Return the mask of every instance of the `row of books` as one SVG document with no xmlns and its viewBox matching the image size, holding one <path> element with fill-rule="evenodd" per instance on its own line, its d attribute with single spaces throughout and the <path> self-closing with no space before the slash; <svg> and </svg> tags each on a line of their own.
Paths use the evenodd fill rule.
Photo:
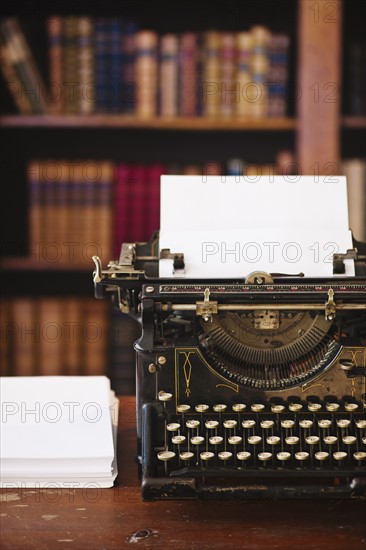
<svg viewBox="0 0 366 550">
<path fill-rule="evenodd" d="M 139 30 L 137 22 L 113 18 L 64 17 L 54 16 L 47 20 L 49 43 L 49 82 L 47 87 L 43 82 L 18 21 L 14 18 L 5 19 L 1 25 L 1 68 L 19 109 L 23 113 L 87 114 L 96 113 L 129 113 L 145 119 L 159 115 L 169 117 L 190 117 L 203 116 L 215 118 L 285 116 L 287 106 L 289 39 L 287 34 L 272 33 L 268 28 L 257 25 L 244 32 L 222 32 L 215 30 L 199 33 L 164 34 L 160 36 L 153 30 Z"/>
<path fill-rule="evenodd" d="M 111 381 L 112 389 L 119 395 L 133 395 L 135 391 L 135 357 L 133 344 L 141 336 L 141 329 L 138 322 L 116 309 L 112 309 L 108 301 L 100 301 L 93 298 L 83 298 L 71 297 L 20 297 L 3 299 L 0 304 L 1 322 L 0 359 L 1 357 L 0 376 L 61 376 L 106 375 Z"/>
<path fill-rule="evenodd" d="M 1 340 L 0 344 L 1 362 L 1 376 L 66 375 L 103 375 L 107 373 L 107 354 L 109 338 L 108 302 L 96 300 L 92 298 L 82 298 L 74 297 L 27 297 L 5 298 L 1 301 Z"/>
</svg>

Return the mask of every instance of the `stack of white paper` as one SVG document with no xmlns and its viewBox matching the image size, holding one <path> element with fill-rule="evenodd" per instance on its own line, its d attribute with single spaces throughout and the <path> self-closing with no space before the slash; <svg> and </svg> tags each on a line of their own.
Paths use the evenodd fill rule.
<svg viewBox="0 0 366 550">
<path fill-rule="evenodd" d="M 111 390 L 109 379 L 103 376 L 80 377 L 53 376 L 49 377 L 0 377 L 1 415 L 0 444 L 0 465 L 1 487 L 58 487 L 62 488 L 111 487 L 117 475 L 116 458 L 116 443 L 118 412 L 118 401 Z"/>
</svg>

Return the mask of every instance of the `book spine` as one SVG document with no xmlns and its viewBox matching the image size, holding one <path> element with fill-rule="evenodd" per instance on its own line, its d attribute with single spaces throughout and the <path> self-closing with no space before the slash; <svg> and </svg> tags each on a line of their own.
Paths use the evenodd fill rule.
<svg viewBox="0 0 366 550">
<path fill-rule="evenodd" d="M 247 95 L 250 91 L 251 84 L 251 60 L 253 43 L 251 33 L 249 32 L 239 32 L 236 36 L 237 53 L 236 78 L 239 88 L 239 101 L 235 103 L 235 115 L 241 118 L 246 118 L 250 117 L 251 108 L 252 104 L 249 100 Z"/>
<path fill-rule="evenodd" d="M 63 309 L 63 302 L 58 298 L 42 298 L 39 302 L 40 336 L 39 355 L 39 370 L 38 374 L 51 376 L 54 375 L 60 375 L 64 369 L 63 362 L 64 356 L 63 351 L 65 344 L 65 338 L 63 320 L 64 322 Z"/>
<path fill-rule="evenodd" d="M 128 242 L 144 242 L 151 236 L 147 234 L 146 220 L 146 205 L 147 183 L 146 179 L 147 173 L 145 165 L 135 164 L 131 164 L 127 183 L 129 186 L 129 201 L 128 224 L 128 229 L 127 238 Z"/>
<path fill-rule="evenodd" d="M 43 189 L 41 178 L 41 163 L 34 161 L 28 164 L 27 169 L 28 192 L 29 198 L 28 222 L 29 230 L 29 251 L 33 254 L 37 252 L 41 244 L 43 229 Z"/>
<path fill-rule="evenodd" d="M 269 66 L 268 83 L 269 103 L 268 116 L 282 117 L 286 115 L 287 101 L 288 62 L 289 38 L 287 34 L 273 34 L 270 39 L 269 46 Z"/>
<path fill-rule="evenodd" d="M 136 22 L 132 21 L 126 21 L 123 26 L 122 37 L 122 104 L 121 108 L 123 113 L 130 114 L 134 113 L 136 109 L 136 99 L 137 95 L 135 73 L 135 52 L 136 48 L 135 43 L 136 42 L 135 38 L 137 30 Z"/>
<path fill-rule="evenodd" d="M 187 32 L 182 34 L 180 41 L 179 56 L 178 90 L 179 100 L 178 114 L 184 117 L 194 117 L 197 113 L 197 97 L 198 93 L 197 88 L 198 69 L 197 64 L 197 35 L 194 33 Z"/>
<path fill-rule="evenodd" d="M 64 110 L 65 114 L 75 114 L 79 113 L 80 95 L 80 83 L 79 79 L 80 71 L 79 65 L 78 22 L 76 17 L 72 16 L 63 18 L 63 88 Z"/>
<path fill-rule="evenodd" d="M 106 113 L 108 108 L 107 94 L 108 68 L 108 58 L 107 54 L 108 48 L 108 25 L 106 19 L 100 18 L 95 22 L 95 76 L 96 98 L 96 111 L 99 113 Z"/>
<path fill-rule="evenodd" d="M 49 76 L 50 98 L 50 112 L 53 114 L 60 114 L 63 109 L 63 86 L 62 82 L 63 78 L 62 73 L 62 18 L 59 16 L 53 16 L 47 19 L 47 25 L 49 45 Z"/>
<path fill-rule="evenodd" d="M 146 240 L 150 239 L 154 232 L 160 229 L 160 179 L 162 175 L 166 173 L 166 167 L 162 164 L 153 164 L 146 169 L 147 185 L 146 194 L 147 192 L 146 203 L 147 214 L 146 219 L 146 229 L 145 234 Z"/>
<path fill-rule="evenodd" d="M 21 79 L 19 77 L 14 63 L 16 58 L 13 57 L 8 45 L 4 43 L 2 36 L 0 34 L 0 66 L 3 77 L 14 102 L 19 112 L 23 114 L 31 114 L 33 110 L 29 97 L 25 94 Z"/>
<path fill-rule="evenodd" d="M 251 115 L 255 118 L 266 118 L 268 115 L 268 73 L 269 69 L 268 46 L 270 38 L 270 34 L 267 28 L 260 26 L 256 26 L 251 29 L 253 44 L 253 51 L 251 59 L 251 67 L 253 87 L 253 95 L 249 97 L 252 103 Z"/>
<path fill-rule="evenodd" d="M 220 111 L 220 42 L 221 36 L 219 32 L 215 31 L 210 31 L 205 33 L 204 42 L 203 81 L 202 97 L 203 103 L 203 113 L 206 117 L 213 118 L 218 118 Z"/>
<path fill-rule="evenodd" d="M 157 36 L 155 32 L 149 31 L 139 31 L 136 35 L 136 56 L 135 69 L 137 97 L 136 108 L 136 113 L 138 117 L 146 118 L 150 118 L 156 115 L 157 107 Z"/>
<path fill-rule="evenodd" d="M 219 83 L 220 87 L 220 115 L 224 118 L 231 118 L 234 112 L 234 107 L 240 98 L 238 85 L 235 81 L 236 51 L 235 34 L 226 32 L 221 34 L 221 46 L 220 50 L 221 58 L 220 69 L 221 75 Z"/>
<path fill-rule="evenodd" d="M 108 111 L 114 113 L 121 112 L 122 108 L 122 23 L 120 19 L 116 18 L 112 18 L 109 22 L 108 59 L 109 59 L 108 66 Z"/>
<path fill-rule="evenodd" d="M 178 98 L 177 99 L 178 69 L 178 39 L 176 35 L 172 34 L 168 34 L 161 37 L 160 46 L 160 73 L 159 86 L 160 114 L 161 116 L 172 117 L 177 116 Z"/>
<path fill-rule="evenodd" d="M 34 300 L 30 298 L 16 298 L 13 303 L 13 315 L 16 331 L 16 337 L 14 345 L 14 367 L 13 374 L 17 376 L 31 376 L 35 374 L 36 348 L 39 344 L 40 340 L 40 328 L 35 315 Z"/>
<path fill-rule="evenodd" d="M 13 300 L 8 298 L 3 298 L 0 302 L 0 376 L 10 376 L 14 374 L 14 369 L 13 346 L 12 344 L 14 335 L 16 332 L 16 325 L 12 318 L 12 308 Z"/>
<path fill-rule="evenodd" d="M 94 71 L 94 55 L 93 42 L 94 30 L 93 21 L 88 17 L 81 17 L 77 19 L 78 33 L 78 55 L 79 77 L 80 84 L 79 103 L 79 110 L 80 114 L 88 115 L 93 113 L 95 109 L 95 94 Z"/>
<path fill-rule="evenodd" d="M 113 209 L 112 207 L 114 195 L 114 179 L 115 169 L 113 163 L 108 161 L 104 161 L 100 163 L 100 172 L 101 176 L 98 182 L 97 196 L 98 216 L 98 223 L 95 223 L 98 233 L 99 245 L 101 258 L 107 263 L 113 259 L 113 227 L 114 223 L 113 216 Z"/>
<path fill-rule="evenodd" d="M 108 338 L 108 325 L 107 302 L 84 299 L 82 302 L 82 309 L 81 313 L 82 323 L 81 329 L 82 339 L 81 339 L 83 363 L 83 374 L 95 376 L 106 374 L 106 365 Z"/>
<path fill-rule="evenodd" d="M 23 83 L 25 85 L 25 89 L 32 103 L 35 113 L 40 114 L 46 114 L 49 110 L 48 98 L 45 85 L 42 77 L 35 62 L 33 55 L 17 19 L 15 18 L 9 18 L 3 22 L 3 24 L 10 36 L 21 65 L 23 66 L 25 79 Z"/>
<path fill-rule="evenodd" d="M 127 242 L 128 228 L 128 219 L 130 199 L 130 187 L 128 183 L 130 175 L 130 167 L 127 163 L 125 164 L 118 165 L 116 172 L 117 182 L 116 180 L 116 185 L 114 217 L 114 257 L 118 258 L 120 254 L 121 246 L 124 242 Z"/>
<path fill-rule="evenodd" d="M 64 358 L 64 370 L 62 374 L 75 375 L 82 375 L 82 370 L 81 366 L 84 359 L 81 354 L 82 348 L 81 342 L 82 338 L 82 322 L 83 320 L 81 315 L 80 300 L 73 297 L 65 298 L 64 307 L 64 320 L 63 327 L 66 337 L 66 342 L 63 350 Z"/>
</svg>

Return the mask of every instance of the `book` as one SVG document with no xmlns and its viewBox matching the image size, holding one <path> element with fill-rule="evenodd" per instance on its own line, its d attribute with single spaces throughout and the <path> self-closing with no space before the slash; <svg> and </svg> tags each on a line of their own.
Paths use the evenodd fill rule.
<svg viewBox="0 0 366 550">
<path fill-rule="evenodd" d="M 192 117 L 197 115 L 198 86 L 199 70 L 197 62 L 198 52 L 198 48 L 197 33 L 185 32 L 180 36 L 178 60 L 179 65 L 178 72 L 178 115 L 185 117 Z"/>
<path fill-rule="evenodd" d="M 268 116 L 282 117 L 286 115 L 287 99 L 288 69 L 289 36 L 285 34 L 272 34 L 269 40 L 268 55 L 269 59 L 268 82 L 268 93 L 269 97 L 268 106 Z"/>
<path fill-rule="evenodd" d="M 250 93 L 250 89 L 252 85 L 251 80 L 251 59 L 253 43 L 251 32 L 240 32 L 236 34 L 237 59 L 236 70 L 236 81 L 239 87 L 239 100 L 235 104 L 235 115 L 241 118 L 246 118 L 250 116 L 251 106 L 248 94 Z"/>
<path fill-rule="evenodd" d="M 21 82 L 23 91 L 27 96 L 32 106 L 33 114 L 42 114 L 47 113 L 49 109 L 48 98 L 46 88 L 42 77 L 35 62 L 34 58 L 17 18 L 12 17 L 3 19 L 0 25 L 0 32 L 3 42 L 6 46 L 7 50 L 10 54 L 14 68 Z"/>
<path fill-rule="evenodd" d="M 12 305 L 12 315 L 14 320 L 13 345 L 12 343 L 13 355 L 12 359 L 13 363 L 13 374 L 17 376 L 31 376 L 36 374 L 37 349 L 40 345 L 42 334 L 40 325 L 35 305 L 35 301 L 29 297 L 15 299 Z"/>
<path fill-rule="evenodd" d="M 265 27 L 258 25 L 251 28 L 251 33 L 253 46 L 250 65 L 251 67 L 251 77 L 253 86 L 248 89 L 248 99 L 251 105 L 250 115 L 255 118 L 265 118 L 268 114 L 268 77 L 269 67 L 268 48 L 270 37 L 270 31 Z"/>
<path fill-rule="evenodd" d="M 77 18 L 72 15 L 62 18 L 62 33 L 63 53 L 62 62 L 63 60 L 62 71 L 63 97 L 63 112 L 67 114 L 76 114 L 80 112 L 80 70 L 78 24 Z"/>
<path fill-rule="evenodd" d="M 77 18 L 78 53 L 79 79 L 80 84 L 79 97 L 79 110 L 80 114 L 89 115 L 95 111 L 95 93 L 94 70 L 94 46 L 93 42 L 94 32 L 94 27 L 92 18 L 84 16 Z"/>
<path fill-rule="evenodd" d="M 63 98 L 64 100 L 62 60 L 63 56 L 62 37 L 62 18 L 58 14 L 47 18 L 47 26 L 49 46 L 48 52 L 49 68 L 49 80 L 50 110 L 51 114 L 60 114 L 63 110 Z"/>
<path fill-rule="evenodd" d="M 137 94 L 135 72 L 135 62 L 136 42 L 135 37 L 137 30 L 137 25 L 135 21 L 131 20 L 126 20 L 123 24 L 121 41 L 122 57 L 122 113 L 134 113 L 136 108 L 136 102 Z"/>
<path fill-rule="evenodd" d="M 171 34 L 166 34 L 161 37 L 160 42 L 160 58 L 159 91 L 159 102 L 160 106 L 159 113 L 161 116 L 172 117 L 177 116 L 178 112 L 178 39 L 177 35 Z"/>
<path fill-rule="evenodd" d="M 203 64 L 202 93 L 203 115 L 210 118 L 218 118 L 220 111 L 220 99 L 221 95 L 220 84 L 220 33 L 216 31 L 209 31 L 204 34 L 203 55 Z"/>
<path fill-rule="evenodd" d="M 0 437 L 0 470 L 1 488 L 50 487 L 63 488 L 112 487 L 117 474 L 116 446 L 118 402 L 110 387 L 110 381 L 103 376 L 77 377 L 48 376 L 40 377 L 1 377 L 0 384 L 2 411 Z"/>
<path fill-rule="evenodd" d="M 229 118 L 233 116 L 235 104 L 239 102 L 240 96 L 240 92 L 238 84 L 235 80 L 236 54 L 235 34 L 233 33 L 225 32 L 221 34 L 220 63 L 220 72 L 221 72 L 219 81 L 220 87 L 220 114 L 222 118 Z"/>
<path fill-rule="evenodd" d="M 13 52 L 11 44 L 6 44 L 1 34 L 0 35 L 0 67 L 3 78 L 12 97 L 16 106 L 21 114 L 30 114 L 33 112 L 32 105 L 26 93 L 25 93 L 22 81 L 19 76 L 16 69 L 16 61 L 17 63 L 16 53 Z"/>
<path fill-rule="evenodd" d="M 156 115 L 157 111 L 158 72 L 157 48 L 158 42 L 158 38 L 156 32 L 146 30 L 144 31 L 137 31 L 135 39 L 135 61 L 136 101 L 136 116 L 144 118 L 150 118 Z"/>
</svg>

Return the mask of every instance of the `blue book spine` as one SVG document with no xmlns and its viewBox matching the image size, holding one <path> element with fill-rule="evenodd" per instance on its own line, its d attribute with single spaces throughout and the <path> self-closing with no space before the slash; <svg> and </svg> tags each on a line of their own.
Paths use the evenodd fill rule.
<svg viewBox="0 0 366 550">
<path fill-rule="evenodd" d="M 96 111 L 100 113 L 106 113 L 108 105 L 107 98 L 108 68 L 107 58 L 108 28 L 108 22 L 104 19 L 98 19 L 95 24 L 95 83 L 96 105 Z"/>
</svg>

